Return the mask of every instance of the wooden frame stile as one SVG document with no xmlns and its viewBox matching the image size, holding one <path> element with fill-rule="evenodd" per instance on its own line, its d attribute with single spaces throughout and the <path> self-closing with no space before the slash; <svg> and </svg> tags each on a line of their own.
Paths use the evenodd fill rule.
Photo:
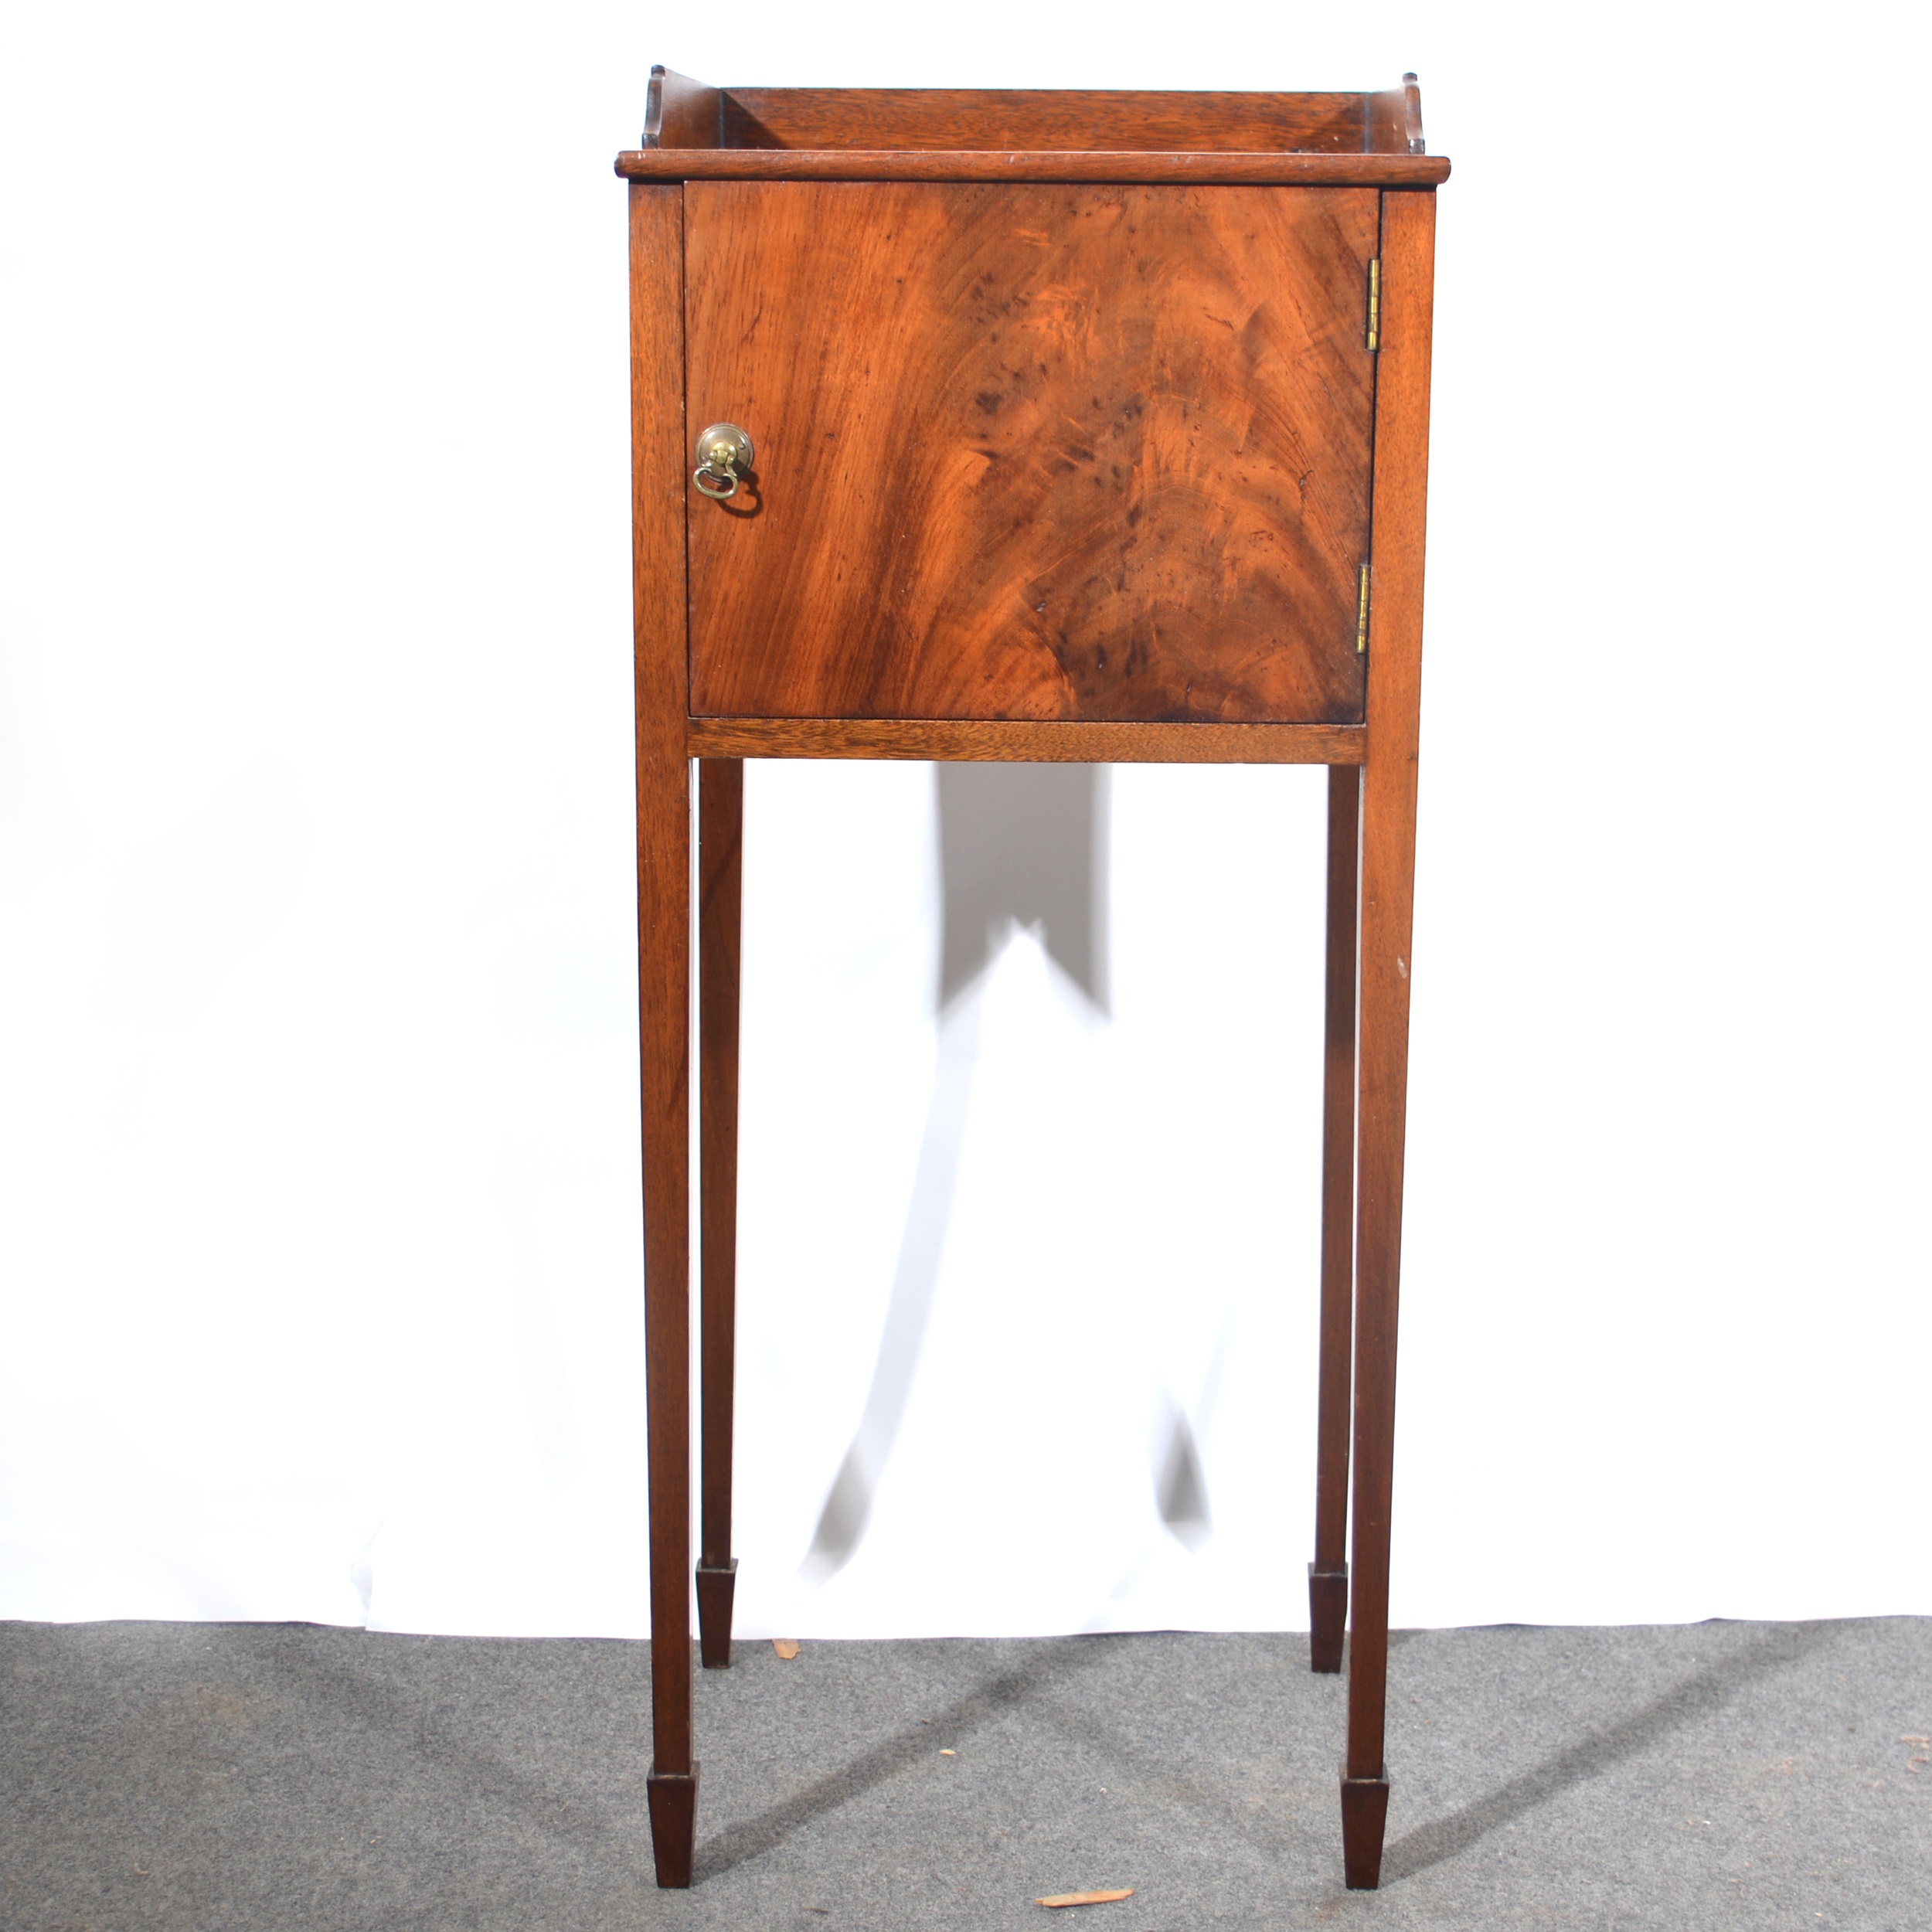
<svg viewBox="0 0 1932 1932">
<path fill-rule="evenodd" d="M 637 831 L 654 1760 L 647 1785 L 660 1883 L 688 1885 L 699 1767 L 692 1756 L 690 1638 L 689 1183 L 690 781 L 683 724 L 686 710 L 682 191 L 676 185 L 633 183 L 630 189 Z"/>
<path fill-rule="evenodd" d="M 1362 775 L 1355 1303 L 1353 1528 L 1347 1752 L 1342 1784 L 1345 1883 L 1354 1889 L 1377 1886 L 1389 1784 L 1384 1761 L 1393 1460 L 1417 795 L 1435 208 L 1433 192 L 1391 192 L 1383 197 L 1383 339 L 1378 376 L 1376 440 L 1376 546 L 1372 564 L 1367 719 L 1371 752 Z"/>
</svg>

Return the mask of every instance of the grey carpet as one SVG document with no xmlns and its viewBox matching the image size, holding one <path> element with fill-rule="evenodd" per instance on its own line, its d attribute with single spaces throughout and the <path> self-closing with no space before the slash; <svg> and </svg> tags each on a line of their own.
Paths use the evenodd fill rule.
<svg viewBox="0 0 1932 1932">
<path fill-rule="evenodd" d="M 1305 1637 L 1151 1634 L 1002 1642 L 809 1643 L 792 1662 L 744 1643 L 730 1673 L 699 1673 L 699 1883 L 683 1894 L 653 1884 L 644 1793 L 648 1750 L 648 1648 L 617 1642 L 428 1639 L 301 1626 L 0 1624 L 0 1918 L 11 1928 L 331 1932 L 357 1927 L 617 1932 L 618 1928 L 951 1928 L 1169 1932 L 1196 1927 L 1558 1928 L 1925 1932 L 1932 1909 L 1932 1619 L 1601 1629 L 1495 1628 L 1406 1634 L 1393 1652 L 1389 1851 L 1379 1894 L 1342 1889 L 1336 1791 L 1345 1686 L 1307 1671 Z M 1031 1902 L 1043 1893 L 1132 1886 L 1128 1902 L 1048 1914 Z"/>
</svg>

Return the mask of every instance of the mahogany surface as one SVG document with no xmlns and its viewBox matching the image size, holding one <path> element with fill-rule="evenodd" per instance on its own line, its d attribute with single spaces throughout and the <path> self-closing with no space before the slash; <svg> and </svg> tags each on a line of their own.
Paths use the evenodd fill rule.
<svg viewBox="0 0 1932 1932">
<path fill-rule="evenodd" d="M 693 712 L 737 716 L 1062 719 L 1354 723 L 1362 717 L 1365 667 L 1357 648 L 1359 570 L 1367 555 L 1374 358 L 1365 345 L 1368 266 L 1376 249 L 1379 199 L 1369 191 L 898 184 L 704 184 L 685 189 L 689 407 L 694 420 L 742 423 L 757 443 L 753 508 L 688 496 Z"/>
<path fill-rule="evenodd" d="M 1368 733 L 1364 726 L 1185 724 L 1049 721 L 736 719 L 695 717 L 688 721 L 687 740 L 693 755 L 706 757 L 860 757 L 880 759 L 1040 762 L 1306 764 L 1360 765 L 1367 756 Z"/>
<path fill-rule="evenodd" d="M 1345 1886 L 1350 1889 L 1374 1889 L 1379 1886 L 1389 1787 L 1386 1777 L 1355 1778 L 1343 1775 L 1341 1789 Z"/>
<path fill-rule="evenodd" d="M 798 164 L 827 167 L 844 151 L 862 151 L 867 168 L 965 167 L 970 156 L 1026 165 L 1047 158 L 1063 171 L 1049 179 L 1086 178 L 1144 156 L 1168 168 L 1233 154 L 1247 165 L 1281 156 L 1405 155 L 1403 170 L 1362 173 L 1362 182 L 1431 183 L 1447 178 L 1447 162 L 1410 163 L 1423 153 L 1421 101 L 1411 73 L 1400 87 L 1366 96 L 1351 93 L 1189 93 L 1177 88 L 1066 93 L 1057 89 L 971 89 L 968 87 L 712 87 L 664 68 L 652 68 L 642 148 L 617 156 L 620 174 L 697 178 L 731 148 L 753 148 L 757 155 L 726 168 L 764 180 Z M 710 155 L 648 159 L 651 148 L 709 148 Z"/>
<path fill-rule="evenodd" d="M 682 518 L 684 475 L 681 277 L 682 199 L 677 189 L 651 185 L 631 190 L 634 595 L 640 1023 L 653 1728 L 650 1806 L 661 1884 L 688 1884 L 696 1779 L 691 1733 L 689 1209 L 689 1085 L 690 794 L 682 723 L 687 710 Z"/>
<path fill-rule="evenodd" d="M 643 142 L 645 148 L 693 148 L 719 145 L 723 91 L 660 67 L 653 70 L 648 88 Z"/>
<path fill-rule="evenodd" d="M 1116 91 L 788 89 L 734 87 L 723 93 L 722 145 L 772 148 L 951 150 L 1275 151 L 1362 152 L 1370 147 L 1369 96 L 1346 94 L 1193 93 L 1179 90 Z"/>
<path fill-rule="evenodd" d="M 1435 205 L 1432 196 L 1390 196 L 1383 218 L 1383 334 L 1376 447 L 1378 537 L 1372 582 L 1369 713 L 1374 754 L 1363 768 L 1359 919 L 1353 1495 L 1347 1777 L 1353 1781 L 1383 1777 L 1396 1366 L 1415 841 Z"/>
<path fill-rule="evenodd" d="M 1419 94 L 1411 74 L 1400 87 L 1371 94 L 1094 90 L 712 87 L 658 66 L 651 71 L 642 148 L 759 150 L 767 179 L 774 155 L 780 151 L 866 151 L 872 158 L 994 152 L 1085 157 L 1152 155 L 1192 160 L 1204 156 L 1423 155 Z M 620 158 L 620 172 L 645 168 L 641 153 L 632 150 Z M 1376 179 L 1422 180 L 1411 172 Z"/>
<path fill-rule="evenodd" d="M 652 73 L 643 148 L 618 158 L 631 182 L 639 932 L 653 1698 L 650 1809 L 659 1884 L 690 1884 L 699 1777 L 692 1736 L 689 1196 L 693 758 L 699 759 L 698 947 L 702 1298 L 702 1550 L 696 1576 L 706 1663 L 729 1661 L 742 758 L 774 757 L 1325 763 L 1331 767 L 1315 1561 L 1310 1565 L 1311 1663 L 1339 1667 L 1347 1609 L 1348 1726 L 1340 1794 L 1346 1883 L 1376 1885 L 1386 1821 L 1389 1566 L 1419 707 L 1434 199 L 1448 163 L 1426 154 L 1414 77 L 1376 94 L 1228 95 L 713 88 L 658 69 Z M 723 420 L 749 430 L 758 453 L 738 498 L 712 502 L 689 483 L 696 430 Z M 1380 347 L 1365 340 L 1366 270 L 1379 261 Z"/>
<path fill-rule="evenodd" d="M 1434 186 L 1447 179 L 1451 168 L 1446 159 L 1417 154 L 1108 151 L 749 149 L 692 148 L 628 150 L 617 159 L 616 172 L 634 180 L 761 180 L 1104 182 L 1184 185 L 1210 183 L 1393 188 Z"/>
</svg>

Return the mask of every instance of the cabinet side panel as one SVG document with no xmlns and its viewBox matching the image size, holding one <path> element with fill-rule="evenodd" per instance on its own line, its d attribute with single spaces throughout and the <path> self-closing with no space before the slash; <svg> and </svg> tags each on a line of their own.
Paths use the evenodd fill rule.
<svg viewBox="0 0 1932 1932">
<path fill-rule="evenodd" d="M 687 313 L 692 417 L 740 423 L 757 446 L 754 486 L 730 505 L 689 498 L 694 710 L 713 716 L 1359 723 L 1365 672 L 1355 648 L 1358 571 L 1366 555 L 1374 359 L 1364 342 L 1366 266 L 1376 248 L 1378 197 L 1370 190 L 946 183 L 702 183 L 689 187 Z"/>
</svg>

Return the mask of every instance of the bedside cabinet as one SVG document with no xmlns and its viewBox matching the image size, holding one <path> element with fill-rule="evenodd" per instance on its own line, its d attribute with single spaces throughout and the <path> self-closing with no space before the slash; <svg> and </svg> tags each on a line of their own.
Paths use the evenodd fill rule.
<svg viewBox="0 0 1932 1932">
<path fill-rule="evenodd" d="M 654 1725 L 650 1807 L 659 1884 L 690 1883 L 699 1773 L 692 1735 L 689 1175 L 692 1001 L 696 1001 L 702 1247 L 699 1603 L 702 1662 L 727 1665 L 735 1566 L 730 1536 L 742 760 L 782 757 L 1320 764 L 1328 767 L 1328 933 L 1315 1541 L 1308 1582 L 1313 1668 L 1349 1672 L 1341 1804 L 1347 1884 L 1377 1883 L 1389 1785 L 1383 1760 L 1389 1531 L 1427 451 L 1434 197 L 1448 164 L 1425 152 L 1415 83 L 1370 94 L 716 89 L 655 70 L 642 148 L 618 157 L 631 206 L 638 834 Z"/>
</svg>

